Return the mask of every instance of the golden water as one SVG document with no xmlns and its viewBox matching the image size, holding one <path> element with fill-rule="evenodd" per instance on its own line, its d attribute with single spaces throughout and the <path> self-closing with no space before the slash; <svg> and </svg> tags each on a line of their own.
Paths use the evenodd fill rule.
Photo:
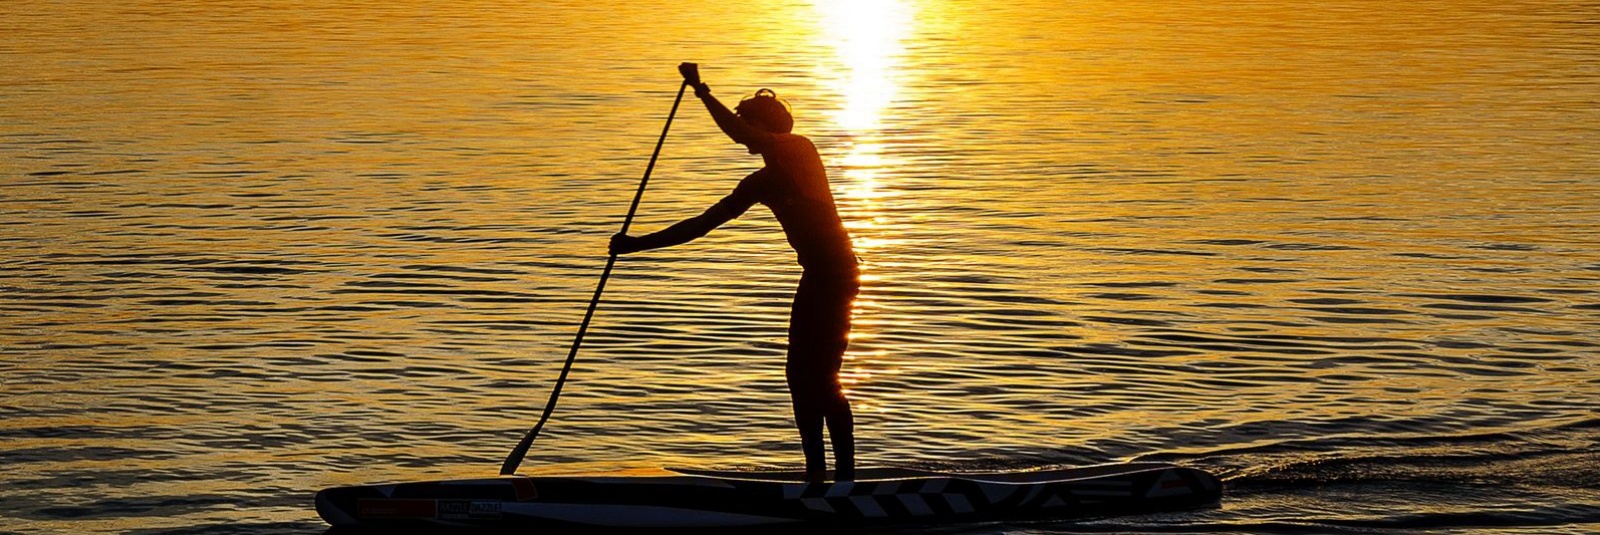
<svg viewBox="0 0 1600 535">
<path fill-rule="evenodd" d="M 694 60 L 723 101 L 769 86 L 796 107 L 798 128 L 823 151 L 843 216 L 867 265 L 846 378 L 857 408 L 860 457 L 867 463 L 1018 467 L 1163 458 L 1214 469 L 1246 492 L 1199 523 L 1338 522 L 1474 512 L 1505 499 L 1479 489 L 1452 500 L 1401 500 L 1369 513 L 1336 495 L 1251 497 L 1259 485 L 1328 477 L 1292 473 L 1310 460 L 1462 455 L 1503 473 L 1502 459 L 1547 459 L 1578 482 L 1519 497 L 1523 512 L 1557 532 L 1594 524 L 1594 399 L 1600 399 L 1600 9 L 1587 2 L 1114 2 L 889 0 L 734 2 L 141 0 L 0 3 L 0 492 L 0 529 L 44 532 L 192 527 L 272 532 L 318 529 L 309 494 L 329 485 L 490 474 L 541 408 L 679 84 L 676 63 Z M 692 245 L 621 259 L 554 420 L 524 465 L 525 474 L 798 463 L 781 373 L 788 296 L 800 273 L 772 216 L 760 207 Z M 692 98 L 677 115 L 634 228 L 650 231 L 700 212 L 760 163 L 721 136 Z M 1364 470 L 1409 473 L 1433 486 L 1433 472 L 1397 461 Z"/>
</svg>

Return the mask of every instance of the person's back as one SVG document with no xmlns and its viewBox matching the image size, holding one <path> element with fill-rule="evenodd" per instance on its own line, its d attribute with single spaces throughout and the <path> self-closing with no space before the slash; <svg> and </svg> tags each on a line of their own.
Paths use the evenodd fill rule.
<svg viewBox="0 0 1600 535">
<path fill-rule="evenodd" d="M 743 179 L 730 194 L 699 216 L 681 222 L 659 232 L 637 238 L 619 234 L 612 239 L 611 254 L 622 254 L 684 243 L 701 236 L 758 203 L 768 206 L 778 220 L 804 271 L 792 305 L 786 373 L 806 459 L 807 479 L 824 480 L 823 428 L 825 424 L 833 441 L 837 480 L 854 479 L 853 416 L 838 377 L 848 339 L 852 303 L 859 289 L 857 262 L 849 236 L 837 212 L 821 158 L 809 139 L 791 133 L 793 121 L 787 105 L 765 88 L 741 102 L 735 115 L 712 96 L 692 63 L 679 68 L 725 134 L 762 157 L 766 166 Z"/>
<path fill-rule="evenodd" d="M 780 223 L 790 244 L 797 253 L 799 263 L 809 271 L 849 272 L 856 268 L 856 260 L 849 236 L 838 214 L 821 159 L 814 145 L 805 137 L 793 134 L 775 134 L 758 149 L 767 165 L 736 188 L 735 195 L 754 194 L 753 200 L 768 207 Z M 741 192 L 747 182 L 753 191 Z"/>
</svg>

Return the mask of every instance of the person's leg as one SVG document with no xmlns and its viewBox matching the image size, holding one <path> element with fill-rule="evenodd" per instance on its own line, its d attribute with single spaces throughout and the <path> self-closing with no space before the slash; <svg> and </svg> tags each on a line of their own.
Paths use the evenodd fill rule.
<svg viewBox="0 0 1600 535">
<path fill-rule="evenodd" d="M 849 480 L 854 478 L 853 414 L 839 378 L 844 353 L 847 348 L 851 309 L 857 289 L 854 279 L 826 279 L 803 276 L 795 297 L 791 315 L 789 352 L 786 373 L 794 405 L 796 425 L 800 432 L 806 459 L 808 479 L 818 480 L 825 476 L 826 466 L 824 455 L 823 428 L 825 424 L 833 448 L 836 466 L 835 479 Z"/>
<path fill-rule="evenodd" d="M 846 281 L 839 281 L 828 293 L 829 332 L 818 338 L 828 341 L 823 360 L 829 366 L 825 373 L 827 390 L 824 408 L 824 416 L 835 460 L 835 480 L 851 480 L 855 478 L 853 415 L 849 402 L 843 390 L 839 375 L 844 354 L 847 349 L 853 302 L 859 288 L 853 278 Z"/>
<path fill-rule="evenodd" d="M 795 424 L 799 432 L 806 463 L 806 480 L 821 481 L 825 479 L 826 469 L 825 449 L 823 433 L 826 405 L 826 390 L 818 389 L 814 359 L 817 352 L 816 342 L 819 296 L 813 280 L 803 276 L 792 304 L 786 372 L 786 377 L 792 400 Z"/>
<path fill-rule="evenodd" d="M 826 477 L 826 463 L 823 431 L 824 427 L 824 411 L 818 400 L 819 396 L 804 384 L 805 380 L 791 374 L 790 381 L 795 423 L 801 437 L 801 444 L 805 459 L 806 481 L 823 481 Z"/>
<path fill-rule="evenodd" d="M 835 459 L 835 480 L 855 480 L 854 461 L 853 416 L 849 401 L 840 389 L 833 396 L 825 415 L 825 420 Z"/>
</svg>

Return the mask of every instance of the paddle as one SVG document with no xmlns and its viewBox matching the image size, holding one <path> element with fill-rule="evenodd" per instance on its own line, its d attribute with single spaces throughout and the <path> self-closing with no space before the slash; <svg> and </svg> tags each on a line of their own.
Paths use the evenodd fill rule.
<svg viewBox="0 0 1600 535">
<path fill-rule="evenodd" d="M 529 449 L 555 408 L 559 395 L 577 355 L 586 331 L 595 312 L 607 281 L 613 269 L 617 256 L 613 253 L 608 259 L 560 374 L 541 415 L 538 421 L 506 458 L 500 471 L 501 475 L 513 475 Z M 626 233 L 638 207 L 669 130 L 673 119 L 689 82 L 687 77 L 679 90 L 660 137 L 622 225 L 620 233 Z"/>
</svg>

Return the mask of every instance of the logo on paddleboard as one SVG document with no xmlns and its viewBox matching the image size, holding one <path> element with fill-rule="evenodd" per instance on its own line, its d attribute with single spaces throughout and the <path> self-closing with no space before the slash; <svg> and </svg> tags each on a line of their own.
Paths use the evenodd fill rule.
<svg viewBox="0 0 1600 535">
<path fill-rule="evenodd" d="M 447 500 L 439 500 L 438 518 L 454 520 L 497 519 L 501 517 L 501 502 L 493 501 Z"/>
</svg>

